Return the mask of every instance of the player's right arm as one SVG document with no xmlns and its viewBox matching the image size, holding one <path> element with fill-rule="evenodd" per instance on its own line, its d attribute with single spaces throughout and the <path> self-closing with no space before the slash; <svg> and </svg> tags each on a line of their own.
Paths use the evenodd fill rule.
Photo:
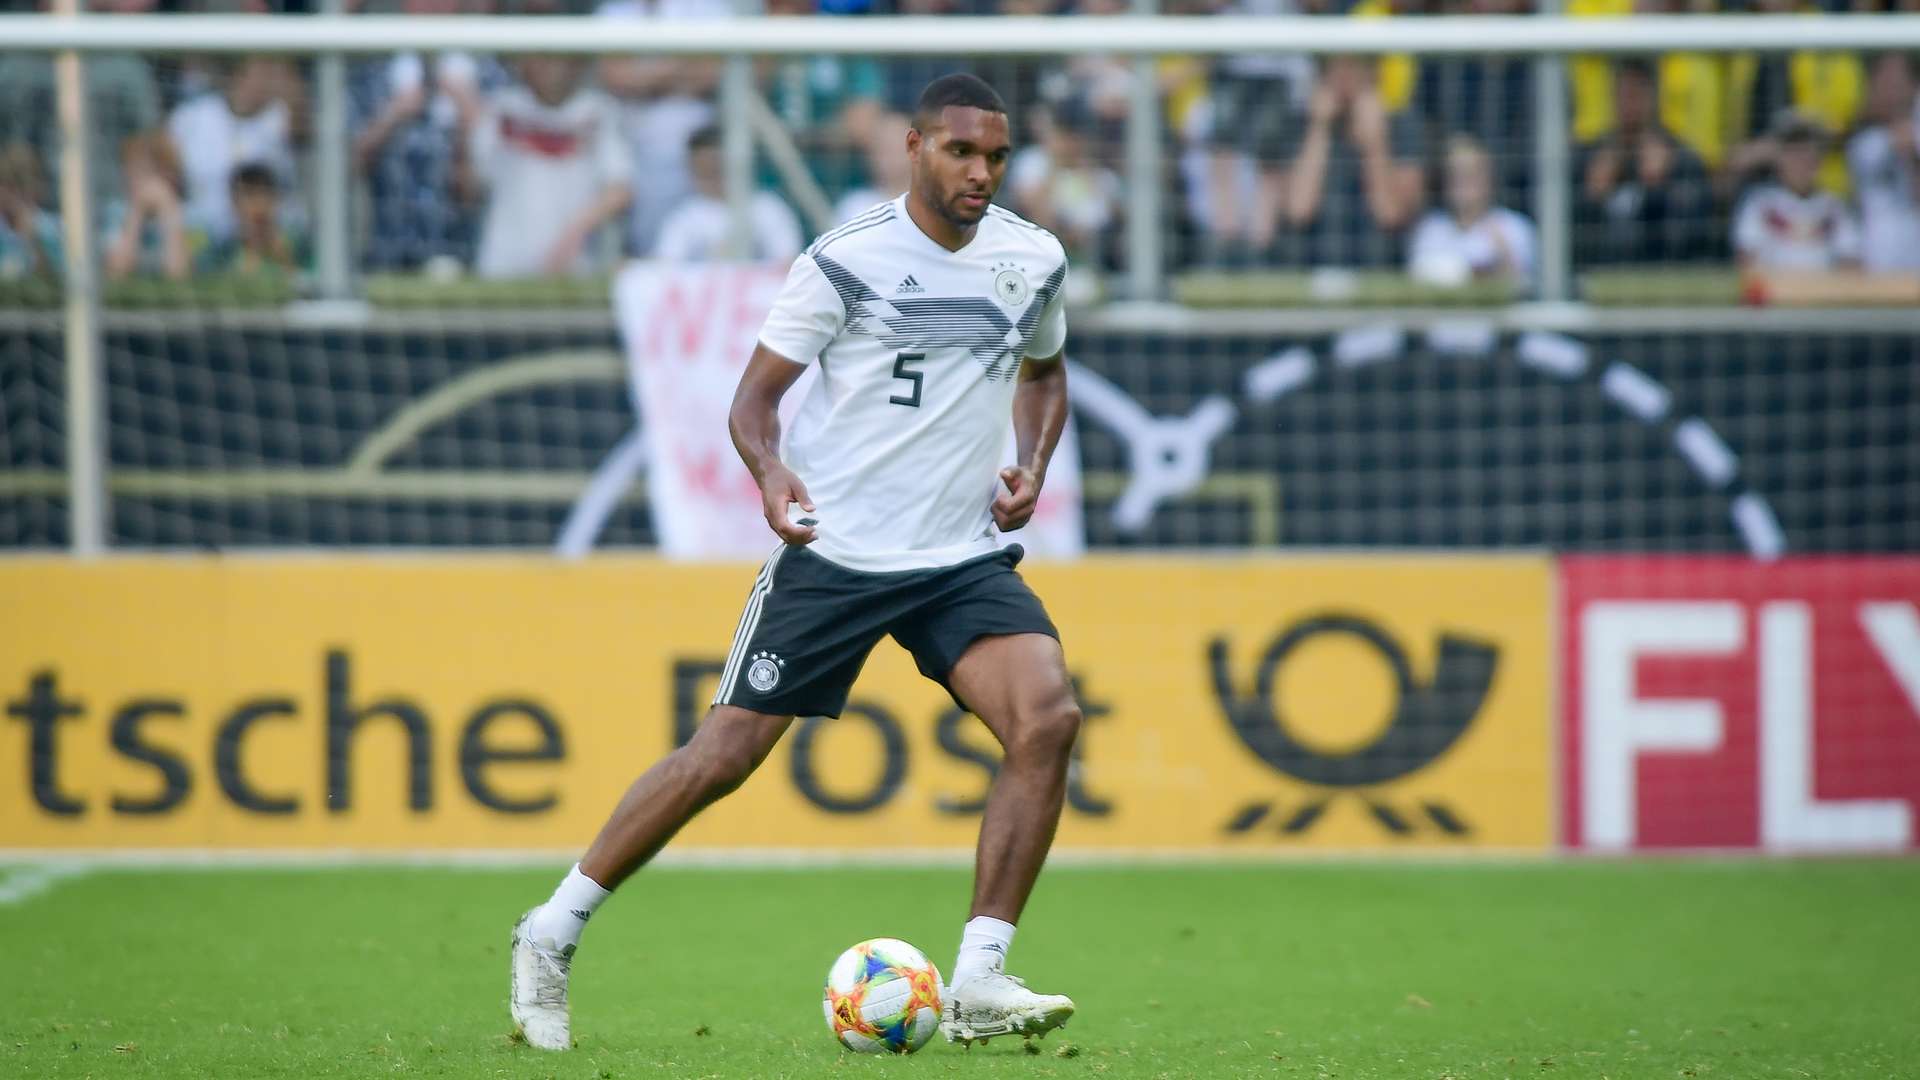
<svg viewBox="0 0 1920 1080">
<path fill-rule="evenodd" d="M 787 543 L 805 545 L 815 538 L 815 529 L 789 521 L 788 506 L 796 502 L 808 513 L 815 509 L 800 478 L 779 459 L 780 422 L 778 412 L 780 400 L 805 368 L 759 343 L 738 386 L 729 413 L 729 430 L 735 447 L 760 488 L 763 500 L 763 513 L 770 527 Z"/>
<path fill-rule="evenodd" d="M 783 395 L 836 336 L 844 324 L 845 308 L 841 298 L 809 254 L 797 256 L 763 326 L 756 347 L 738 387 L 729 415 L 729 429 L 738 453 L 760 486 L 767 524 L 788 544 L 808 544 L 815 538 L 815 529 L 788 520 L 789 506 L 796 503 L 809 513 L 815 509 L 800 478 L 779 458 L 780 426 L 778 408 Z"/>
</svg>

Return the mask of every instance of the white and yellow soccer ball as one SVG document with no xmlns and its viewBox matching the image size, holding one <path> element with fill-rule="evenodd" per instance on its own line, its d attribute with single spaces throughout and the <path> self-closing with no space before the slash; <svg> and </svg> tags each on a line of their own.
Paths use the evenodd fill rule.
<svg viewBox="0 0 1920 1080">
<path fill-rule="evenodd" d="M 855 945 L 842 953 L 829 970 L 822 1000 L 827 1023 L 836 1038 L 847 1048 L 864 1053 L 910 1054 L 925 1045 L 937 1030 L 941 1016 L 943 984 L 938 969 L 915 947 L 899 939 L 875 938 Z"/>
</svg>

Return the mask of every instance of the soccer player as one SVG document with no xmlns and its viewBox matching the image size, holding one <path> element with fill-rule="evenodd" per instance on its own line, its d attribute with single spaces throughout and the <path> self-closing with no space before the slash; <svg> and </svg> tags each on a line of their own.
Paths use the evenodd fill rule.
<svg viewBox="0 0 1920 1080">
<path fill-rule="evenodd" d="M 570 963 L 590 914 L 701 809 L 737 788 L 766 757 L 796 715 L 839 716 L 868 651 L 888 634 L 911 652 L 921 671 L 984 721 L 1004 748 L 1004 761 L 987 800 L 978 842 L 972 905 L 944 999 L 942 1030 L 949 1042 L 1046 1033 L 1072 1016 L 1069 998 L 1035 993 L 1004 971 L 1004 957 L 1056 831 L 1071 751 L 1081 720 L 1054 625 L 1016 570 L 1021 548 L 998 549 L 992 532 L 1018 530 L 1031 518 L 1067 414 L 1062 293 L 1068 265 L 1055 236 L 992 203 L 1011 153 L 1007 108 L 992 87 L 968 74 L 934 80 L 921 96 L 905 146 L 913 170 L 909 190 L 820 237 L 794 262 L 737 389 L 729 419 L 733 442 L 761 489 L 766 520 L 781 542 L 754 581 L 711 708 L 693 737 L 634 781 L 587 852 L 547 902 L 528 912 L 513 929 L 510 1012 L 530 1045 L 559 1051 L 571 1046 L 567 993 Z M 777 406 L 806 366 L 818 362 L 822 370 L 782 443 Z M 998 469 L 1010 419 L 1018 451 L 1016 466 Z"/>
</svg>

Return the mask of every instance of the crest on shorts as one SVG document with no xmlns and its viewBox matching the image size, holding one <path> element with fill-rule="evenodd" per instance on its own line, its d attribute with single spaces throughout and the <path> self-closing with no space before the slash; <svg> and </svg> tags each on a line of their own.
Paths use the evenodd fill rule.
<svg viewBox="0 0 1920 1080">
<path fill-rule="evenodd" d="M 1020 269 L 1008 264 L 999 264 L 994 279 L 994 294 L 1002 304 L 1012 307 L 1017 307 L 1025 303 L 1031 294 L 1031 289 L 1025 276 Z"/>
<path fill-rule="evenodd" d="M 772 653 L 763 651 L 755 654 L 746 674 L 748 685 L 757 692 L 764 694 L 778 687 L 781 675 L 781 670 L 787 662 Z"/>
</svg>

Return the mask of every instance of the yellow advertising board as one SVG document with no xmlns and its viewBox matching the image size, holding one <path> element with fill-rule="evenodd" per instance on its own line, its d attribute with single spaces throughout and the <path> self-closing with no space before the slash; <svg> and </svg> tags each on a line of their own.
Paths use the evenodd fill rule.
<svg viewBox="0 0 1920 1080">
<path fill-rule="evenodd" d="M 753 569 L 614 557 L 579 562 L 437 556 L 335 559 L 13 560 L 0 564 L 0 848 L 573 849 L 584 845 L 630 779 L 691 732 L 711 697 Z M 1061 848 L 1216 852 L 1395 847 L 1544 848 L 1551 833 L 1549 562 L 1541 557 L 1105 558 L 1024 568 L 1059 625 L 1087 716 L 1058 843 Z M 810 849 L 967 848 L 998 756 L 989 733 L 916 673 L 906 653 L 884 642 L 871 658 L 841 719 L 802 719 L 750 783 L 689 826 L 676 843 L 687 847 Z"/>
</svg>

